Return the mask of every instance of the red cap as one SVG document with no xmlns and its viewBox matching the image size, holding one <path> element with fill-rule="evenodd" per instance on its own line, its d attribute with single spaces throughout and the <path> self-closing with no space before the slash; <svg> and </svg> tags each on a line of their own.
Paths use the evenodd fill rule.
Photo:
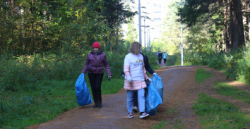
<svg viewBox="0 0 250 129">
<path fill-rule="evenodd" d="M 99 42 L 94 42 L 92 46 L 94 48 L 99 48 L 100 49 L 101 48 Z"/>
</svg>

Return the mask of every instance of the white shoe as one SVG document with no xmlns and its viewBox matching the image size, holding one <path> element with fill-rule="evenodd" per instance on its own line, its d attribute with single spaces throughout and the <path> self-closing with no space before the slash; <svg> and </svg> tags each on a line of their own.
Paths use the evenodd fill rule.
<svg viewBox="0 0 250 129">
<path fill-rule="evenodd" d="M 133 106 L 133 110 L 134 112 L 138 112 L 138 107 L 137 106 Z"/>
<path fill-rule="evenodd" d="M 128 118 L 133 118 L 133 114 L 131 113 L 129 113 L 128 116 Z"/>
<path fill-rule="evenodd" d="M 142 119 L 148 117 L 150 117 L 148 116 L 150 115 L 145 112 L 141 114 L 140 117 Z"/>
</svg>

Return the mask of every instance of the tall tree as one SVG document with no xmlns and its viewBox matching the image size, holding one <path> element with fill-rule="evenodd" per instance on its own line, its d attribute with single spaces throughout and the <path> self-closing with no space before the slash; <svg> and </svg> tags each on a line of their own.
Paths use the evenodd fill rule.
<svg viewBox="0 0 250 129">
<path fill-rule="evenodd" d="M 228 7 L 226 6 L 229 4 L 225 4 L 225 0 L 215 0 L 209 1 L 205 0 L 201 0 L 197 2 L 196 0 L 186 0 L 187 4 L 185 4 L 183 8 L 179 10 L 179 15 L 182 15 L 183 21 L 185 23 L 190 27 L 198 23 L 204 23 L 212 19 L 210 18 L 216 14 L 224 14 L 224 12 L 222 12 L 221 8 L 225 8 L 223 10 Z M 242 4 L 241 0 L 229 0 L 230 11 L 229 16 L 230 21 L 229 19 L 230 26 L 229 28 L 232 46 L 234 48 L 242 47 L 244 44 L 244 32 L 242 16 Z M 227 29 L 225 25 L 223 31 Z M 225 17 L 224 15 L 224 19 L 225 21 Z M 226 37 L 225 32 L 224 35 Z"/>
</svg>

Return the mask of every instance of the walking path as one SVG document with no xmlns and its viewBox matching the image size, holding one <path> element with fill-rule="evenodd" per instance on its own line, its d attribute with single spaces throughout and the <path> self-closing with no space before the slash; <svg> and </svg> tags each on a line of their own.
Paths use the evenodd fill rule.
<svg viewBox="0 0 250 129">
<path fill-rule="evenodd" d="M 223 73 L 210 68 L 205 66 L 186 66 L 182 67 L 178 66 L 171 67 L 164 67 L 156 71 L 162 79 L 164 86 L 164 97 L 163 104 L 159 106 L 157 112 L 156 116 L 151 116 L 146 119 L 139 119 L 139 113 L 135 113 L 134 116 L 136 118 L 128 119 L 127 115 L 126 102 L 126 91 L 123 89 L 119 92 L 115 94 L 103 96 L 103 108 L 92 108 L 93 104 L 81 107 L 76 108 L 66 112 L 57 117 L 52 121 L 29 127 L 29 129 L 64 129 L 68 128 L 73 129 L 87 129 L 106 128 L 113 129 L 111 128 L 124 129 L 136 128 L 141 129 L 148 128 L 152 127 L 163 120 L 168 122 L 166 128 L 174 127 L 175 125 L 181 128 L 194 129 L 200 129 L 201 127 L 198 116 L 193 113 L 192 107 L 194 104 L 194 100 L 198 98 L 198 93 L 205 93 L 212 96 L 212 97 L 221 98 L 224 100 L 231 102 L 237 105 L 242 105 L 244 110 L 250 109 L 248 105 L 238 100 L 216 94 L 213 89 L 214 81 L 226 81 L 226 78 Z M 195 74 L 197 68 L 202 68 L 214 73 L 214 76 L 202 84 L 197 84 L 195 81 Z"/>
</svg>

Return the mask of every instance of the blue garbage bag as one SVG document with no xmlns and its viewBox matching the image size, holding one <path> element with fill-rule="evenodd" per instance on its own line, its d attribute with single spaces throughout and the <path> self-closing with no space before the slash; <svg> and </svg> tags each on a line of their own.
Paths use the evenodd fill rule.
<svg viewBox="0 0 250 129">
<path fill-rule="evenodd" d="M 148 93 L 146 99 L 146 107 L 147 113 L 151 115 L 152 116 L 156 115 L 157 109 L 157 108 L 161 103 L 162 105 L 163 99 L 163 84 L 160 77 L 156 75 L 155 75 L 151 78 L 152 82 L 148 85 Z"/>
<path fill-rule="evenodd" d="M 75 84 L 75 90 L 77 101 L 77 102 L 79 105 L 80 106 L 88 105 L 89 104 L 93 103 L 93 101 L 92 101 L 90 93 L 84 78 L 84 73 L 80 75 L 77 80 Z"/>
<path fill-rule="evenodd" d="M 162 101 L 163 99 L 163 84 L 161 80 L 161 77 L 157 76 L 159 75 L 155 75 L 151 78 L 152 82 L 151 82 L 158 93 L 161 97 Z"/>
</svg>

